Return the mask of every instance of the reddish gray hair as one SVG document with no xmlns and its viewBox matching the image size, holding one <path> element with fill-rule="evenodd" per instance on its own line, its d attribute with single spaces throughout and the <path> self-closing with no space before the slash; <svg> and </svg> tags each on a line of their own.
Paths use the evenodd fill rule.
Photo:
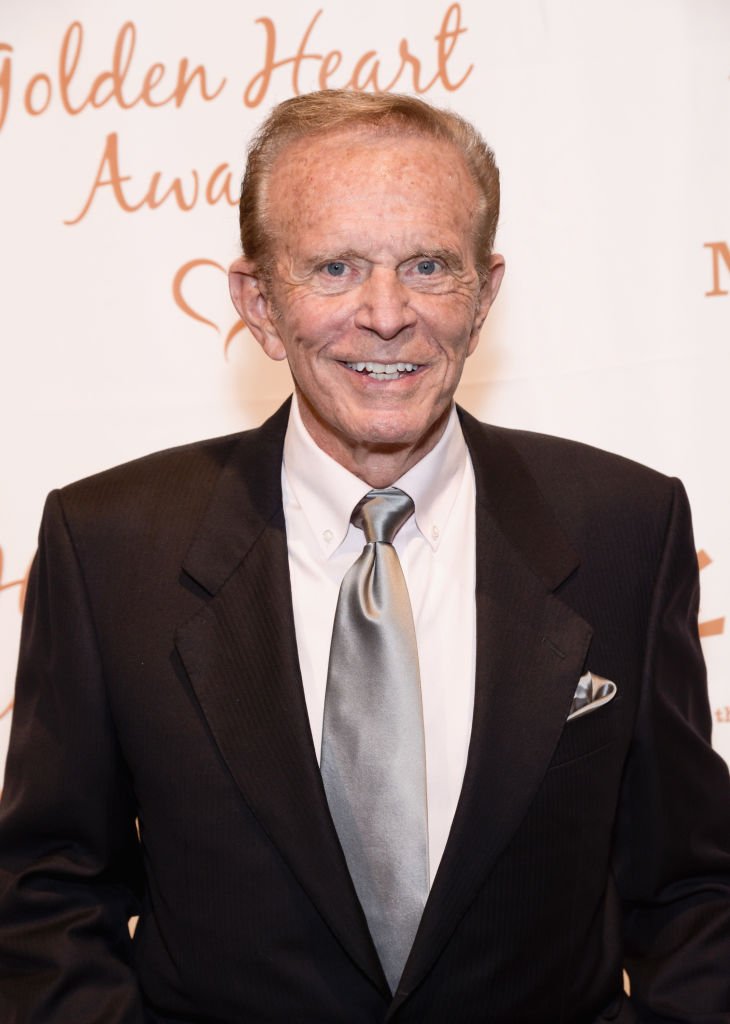
<svg viewBox="0 0 730 1024">
<path fill-rule="evenodd" d="M 367 130 L 385 135 L 402 134 L 430 137 L 451 144 L 460 152 L 480 196 L 475 227 L 475 260 L 481 278 L 486 279 L 498 220 L 500 195 L 499 176 L 493 153 L 477 130 L 463 118 L 453 112 L 437 108 L 419 99 L 402 94 L 357 92 L 346 90 L 323 90 L 292 98 L 275 106 L 250 142 L 239 207 L 240 238 L 244 255 L 253 261 L 264 275 L 268 276 L 272 267 L 273 241 L 268 225 L 267 194 L 268 178 L 278 155 L 289 145 L 302 139 L 352 130 Z"/>
</svg>

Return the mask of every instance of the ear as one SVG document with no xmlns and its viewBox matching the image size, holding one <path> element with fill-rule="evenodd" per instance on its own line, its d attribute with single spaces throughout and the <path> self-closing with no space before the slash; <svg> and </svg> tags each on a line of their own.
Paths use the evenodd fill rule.
<svg viewBox="0 0 730 1024">
<path fill-rule="evenodd" d="M 231 299 L 239 315 L 267 355 L 275 361 L 286 359 L 286 351 L 271 314 L 271 307 L 255 264 L 243 257 L 239 257 L 231 264 L 228 274 Z"/>
<path fill-rule="evenodd" d="M 471 355 L 477 346 L 480 332 L 501 285 L 505 270 L 505 261 L 502 255 L 495 253 L 489 257 L 489 271 L 487 279 L 482 283 L 479 296 L 477 311 L 468 347 L 467 354 Z"/>
</svg>

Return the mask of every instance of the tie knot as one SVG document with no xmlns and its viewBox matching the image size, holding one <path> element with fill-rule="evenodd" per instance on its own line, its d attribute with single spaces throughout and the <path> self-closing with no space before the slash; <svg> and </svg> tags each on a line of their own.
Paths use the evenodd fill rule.
<svg viewBox="0 0 730 1024">
<path fill-rule="evenodd" d="M 411 497 L 396 487 L 371 490 L 358 504 L 352 514 L 351 522 L 364 531 L 367 542 L 391 543 L 400 529 L 414 512 L 414 504 Z"/>
</svg>

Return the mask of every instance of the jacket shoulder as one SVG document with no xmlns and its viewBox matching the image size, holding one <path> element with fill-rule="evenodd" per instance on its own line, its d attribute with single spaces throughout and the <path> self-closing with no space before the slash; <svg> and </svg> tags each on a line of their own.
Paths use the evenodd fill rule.
<svg viewBox="0 0 730 1024">
<path fill-rule="evenodd" d="M 67 517 L 75 521 L 91 520 L 110 515 L 125 516 L 131 513 L 135 518 L 152 514 L 161 508 L 197 506 L 214 484 L 232 453 L 246 435 L 240 433 L 191 443 L 152 453 L 104 470 L 62 487 L 57 494 Z"/>
<path fill-rule="evenodd" d="M 254 491 L 262 477 L 279 476 L 284 436 L 290 407 L 288 400 L 268 419 L 258 427 L 224 436 L 198 441 L 156 452 L 103 471 L 68 485 L 59 491 L 60 501 L 69 517 L 81 517 L 84 521 L 98 516 L 106 522 L 124 516 L 134 519 L 179 513 L 198 514 L 206 507 L 212 493 L 221 480 L 236 479 L 250 491 Z"/>
<path fill-rule="evenodd" d="M 502 450 L 504 462 L 515 457 L 528 472 L 546 499 L 559 506 L 567 503 L 580 505 L 587 502 L 628 503 L 635 508 L 646 502 L 652 505 L 669 501 L 678 484 L 676 479 L 624 456 L 578 441 L 541 433 L 480 423 L 468 414 L 462 420 L 474 459 L 480 460 L 487 451 Z"/>
</svg>

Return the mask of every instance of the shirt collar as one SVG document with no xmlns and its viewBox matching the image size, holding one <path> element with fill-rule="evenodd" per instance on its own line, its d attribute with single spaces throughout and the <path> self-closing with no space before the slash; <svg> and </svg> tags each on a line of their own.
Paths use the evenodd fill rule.
<svg viewBox="0 0 730 1024">
<path fill-rule="evenodd" d="M 283 469 L 289 491 L 301 509 L 322 554 L 326 558 L 332 555 L 346 538 L 353 508 L 371 488 L 363 480 L 351 473 L 318 447 L 304 425 L 295 393 L 292 400 L 283 453 Z M 434 448 L 394 483 L 413 498 L 416 527 L 433 550 L 437 550 L 468 463 L 468 452 L 454 404 L 444 431 Z"/>
<path fill-rule="evenodd" d="M 415 519 L 419 530 L 433 550 L 437 550 L 469 462 L 468 451 L 454 403 L 444 432 L 434 448 L 400 478 L 395 484 L 412 497 L 415 505 Z"/>
</svg>

